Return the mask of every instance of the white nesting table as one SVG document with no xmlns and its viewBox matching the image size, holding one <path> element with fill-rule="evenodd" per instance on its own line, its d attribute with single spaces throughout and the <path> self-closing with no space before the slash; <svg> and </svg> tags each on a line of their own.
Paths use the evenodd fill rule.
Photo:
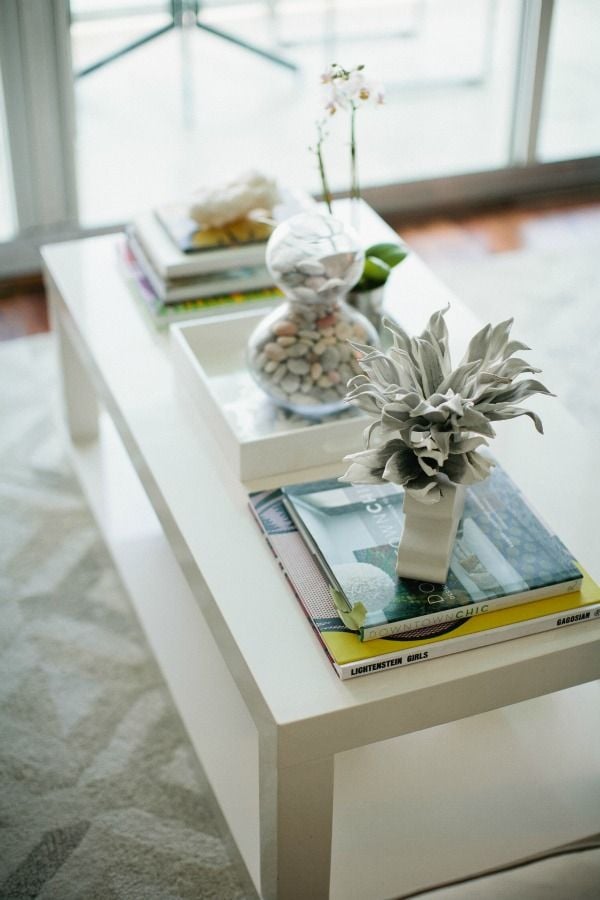
<svg viewBox="0 0 600 900">
<path fill-rule="evenodd" d="M 69 438 L 76 469 L 250 877 L 262 898 L 371 900 L 393 896 L 490 867 L 600 830 L 600 691 L 600 624 L 584 624 L 343 683 L 336 677 L 247 509 L 247 489 L 230 471 L 210 430 L 176 382 L 168 335 L 157 333 L 134 301 L 118 270 L 115 236 L 48 246 L 43 253 L 55 327 L 59 337 Z M 541 439 L 528 422 L 499 423 L 495 449 L 507 469 L 595 578 L 600 579 L 598 449 L 555 400 L 544 399 L 539 406 L 547 431 Z M 431 311 L 453 301 L 447 324 L 460 343 L 479 325 L 414 255 L 394 272 L 393 288 L 405 326 L 420 329 Z M 284 477 L 288 481 L 335 474 L 335 466 Z"/>
</svg>

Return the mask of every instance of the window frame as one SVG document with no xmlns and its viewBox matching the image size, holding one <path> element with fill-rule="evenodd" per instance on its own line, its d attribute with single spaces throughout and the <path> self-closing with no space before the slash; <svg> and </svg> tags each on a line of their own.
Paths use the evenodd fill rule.
<svg viewBox="0 0 600 900">
<path fill-rule="evenodd" d="M 119 231 L 127 224 L 120 221 L 100 228 L 81 227 L 78 216 L 75 150 L 75 106 L 71 57 L 69 0 L 2 0 L 0 7 L 0 74 L 3 80 L 17 232 L 13 239 L 0 243 L 0 278 L 40 269 L 39 247 L 45 243 Z M 597 186 L 600 180 L 600 156 L 541 163 L 536 158 L 553 13 L 555 0 L 523 0 L 509 146 L 509 164 L 504 168 L 366 188 L 363 197 L 383 214 L 401 222 L 402 216 L 454 210 L 463 207 L 535 196 L 557 190 L 569 191 Z"/>
</svg>

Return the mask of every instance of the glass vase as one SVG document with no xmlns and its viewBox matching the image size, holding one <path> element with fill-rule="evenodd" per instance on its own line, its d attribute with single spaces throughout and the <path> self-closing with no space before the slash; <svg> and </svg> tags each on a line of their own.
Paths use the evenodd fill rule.
<svg viewBox="0 0 600 900">
<path fill-rule="evenodd" d="M 350 291 L 347 301 L 351 307 L 362 313 L 373 325 L 378 333 L 381 333 L 383 312 L 384 286 L 380 286 L 369 290 L 361 291 Z"/>
<path fill-rule="evenodd" d="M 256 382 L 277 405 L 300 415 L 320 418 L 348 408 L 345 399 L 348 379 L 360 372 L 358 362 L 360 351 L 351 344 L 378 344 L 378 333 L 369 321 L 345 302 L 346 295 L 361 275 L 364 256 L 358 237 L 353 231 L 331 216 L 318 213 L 302 213 L 287 220 L 276 228 L 267 245 L 266 262 L 275 284 L 286 294 L 286 299 L 256 327 L 249 340 L 247 358 L 249 369 Z"/>
</svg>

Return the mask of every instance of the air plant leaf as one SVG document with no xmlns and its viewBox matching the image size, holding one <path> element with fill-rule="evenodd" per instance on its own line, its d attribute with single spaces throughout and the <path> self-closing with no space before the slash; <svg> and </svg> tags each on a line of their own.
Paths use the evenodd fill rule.
<svg viewBox="0 0 600 900">
<path fill-rule="evenodd" d="M 353 345 L 362 355 L 359 364 L 363 373 L 349 380 L 347 398 L 374 418 L 364 433 L 365 450 L 345 457 L 350 466 L 340 480 L 358 483 L 399 483 L 424 503 L 434 503 L 439 500 L 445 479 L 458 484 L 471 484 L 486 478 L 493 463 L 478 451 L 496 434 L 491 423 L 523 416 L 530 418 L 538 432 L 544 433 L 538 414 L 516 405 L 522 400 L 536 394 L 554 396 L 539 380 L 520 377 L 541 372 L 514 353 L 530 349 L 524 344 L 509 337 L 514 320 L 508 319 L 494 326 L 487 324 L 473 336 L 458 367 L 453 370 L 448 349 L 448 332 L 444 317 L 448 308 L 434 312 L 421 336 L 411 337 L 397 324 L 384 319 L 383 324 L 392 334 L 392 346 L 384 352 L 366 345 Z"/>
<path fill-rule="evenodd" d="M 448 331 L 444 316 L 450 307 L 448 306 L 443 310 L 439 310 L 432 314 L 425 330 L 424 334 L 428 333 L 441 342 L 444 341 L 447 345 Z"/>
</svg>

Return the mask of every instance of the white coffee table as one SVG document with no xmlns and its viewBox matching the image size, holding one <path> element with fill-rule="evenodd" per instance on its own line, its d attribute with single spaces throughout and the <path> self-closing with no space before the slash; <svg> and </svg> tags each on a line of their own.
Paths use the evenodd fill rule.
<svg viewBox="0 0 600 900">
<path fill-rule="evenodd" d="M 231 472 L 210 430 L 175 381 L 169 336 L 155 331 L 124 285 L 117 264 L 116 237 L 108 236 L 46 247 L 43 253 L 55 327 L 60 339 L 66 413 L 74 464 L 248 872 L 262 898 L 384 898 L 473 872 L 600 830 L 600 762 L 595 751 L 600 733 L 600 667 L 600 623 L 580 625 L 347 682 L 338 681 L 247 509 L 247 488 Z M 555 399 L 539 403 L 547 434 L 540 439 L 527 420 L 498 426 L 500 437 L 495 448 L 507 469 L 595 578 L 600 579 L 598 448 Z M 413 255 L 396 271 L 393 286 L 405 325 L 420 329 L 431 311 L 453 300 L 447 323 L 460 342 L 479 325 Z M 336 466 L 290 475 L 284 481 L 335 474 Z"/>
</svg>

